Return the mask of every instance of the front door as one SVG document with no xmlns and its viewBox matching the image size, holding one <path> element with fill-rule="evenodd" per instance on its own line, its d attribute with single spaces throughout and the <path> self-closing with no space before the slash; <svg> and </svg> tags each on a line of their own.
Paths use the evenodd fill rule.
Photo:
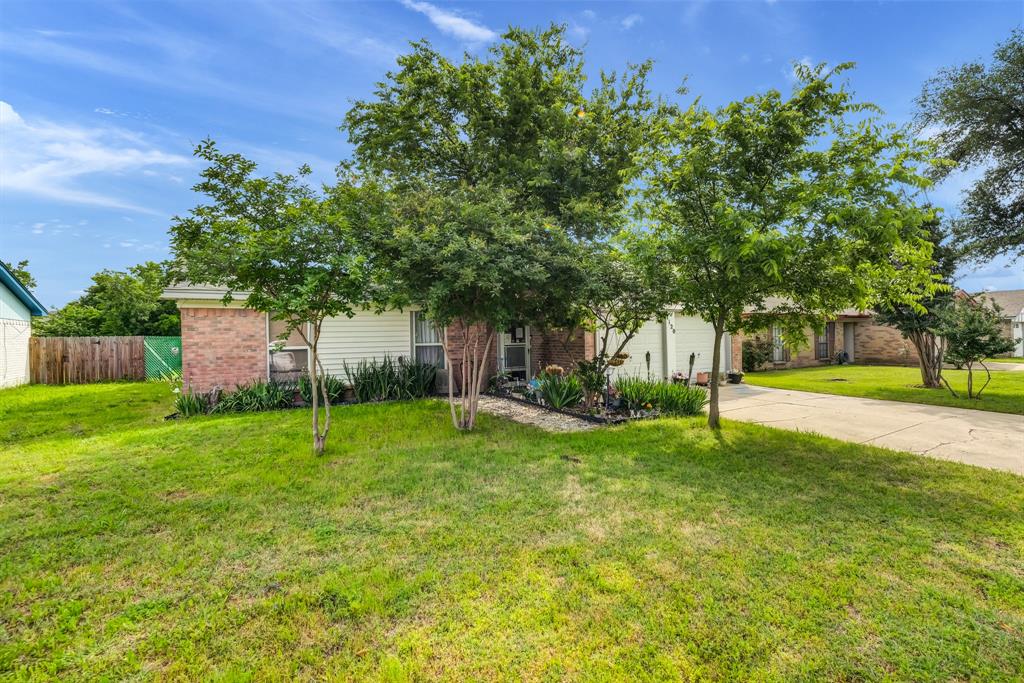
<svg viewBox="0 0 1024 683">
<path fill-rule="evenodd" d="M 515 380 L 525 381 L 529 379 L 530 371 L 529 327 L 515 322 L 501 334 L 501 347 L 499 351 L 499 358 L 502 370 Z"/>
</svg>

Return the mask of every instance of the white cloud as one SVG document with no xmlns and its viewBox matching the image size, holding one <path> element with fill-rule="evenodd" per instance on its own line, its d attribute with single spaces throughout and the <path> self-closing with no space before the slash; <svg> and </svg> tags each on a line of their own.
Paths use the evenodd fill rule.
<svg viewBox="0 0 1024 683">
<path fill-rule="evenodd" d="M 682 21 L 684 25 L 691 26 L 695 24 L 705 8 L 709 0 L 693 0 L 688 3 L 682 17 Z"/>
<path fill-rule="evenodd" d="M 622 19 L 620 23 L 623 29 L 628 30 L 639 24 L 643 22 L 643 17 L 638 14 L 630 14 Z"/>
<path fill-rule="evenodd" d="M 149 213 L 156 213 L 119 197 L 84 188 L 82 182 L 92 179 L 143 171 L 152 166 L 174 166 L 190 163 L 186 157 L 161 151 L 143 140 L 138 134 L 119 128 L 85 128 L 39 120 L 27 123 L 8 102 L 0 101 L 0 137 L 3 141 L 3 153 L 0 157 L 0 187 L 5 192 L 20 193 L 65 202 L 118 208 Z"/>
<path fill-rule="evenodd" d="M 597 15 L 593 10 L 588 9 L 581 12 L 581 14 L 585 19 L 590 20 L 594 20 Z"/>
<path fill-rule="evenodd" d="M 461 40 L 471 43 L 491 42 L 499 36 L 496 32 L 480 24 L 474 22 L 453 12 L 442 9 L 432 4 L 415 0 L 402 0 L 402 4 L 407 8 L 425 15 L 436 28 Z"/>
</svg>

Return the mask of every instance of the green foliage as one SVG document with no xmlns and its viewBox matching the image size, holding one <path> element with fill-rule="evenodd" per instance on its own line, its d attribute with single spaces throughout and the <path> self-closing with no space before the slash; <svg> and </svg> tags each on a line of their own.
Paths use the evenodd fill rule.
<svg viewBox="0 0 1024 683">
<path fill-rule="evenodd" d="M 328 373 L 323 373 L 318 378 L 318 387 L 320 401 L 324 400 L 320 381 L 326 385 L 329 404 L 340 403 L 344 401 L 346 392 L 348 386 L 342 378 Z M 312 382 L 308 374 L 304 373 L 299 378 L 297 386 L 303 401 L 308 405 L 312 405 Z"/>
<path fill-rule="evenodd" d="M 654 394 L 654 405 L 661 413 L 676 416 L 696 416 L 702 414 L 704 406 L 709 402 L 708 391 L 702 387 L 664 382 L 657 382 Z"/>
<path fill-rule="evenodd" d="M 1005 41 L 996 46 L 991 64 L 971 63 L 943 70 L 925 84 L 919 97 L 917 121 L 921 129 L 937 130 L 935 137 L 942 155 L 956 163 L 938 168 L 937 176 L 942 179 L 954 170 L 961 171 L 970 168 L 983 169 L 983 174 L 963 196 L 962 219 L 953 223 L 958 245 L 975 258 L 984 261 L 1001 254 L 1009 255 L 1013 259 L 1024 257 L 1024 29 L 1017 27 Z"/>
<path fill-rule="evenodd" d="M 207 413 L 208 405 L 205 395 L 191 390 L 179 390 L 175 395 L 174 406 L 177 413 L 183 417 L 190 417 Z"/>
<path fill-rule="evenodd" d="M 396 361 L 388 356 L 380 360 L 361 361 L 353 366 L 344 363 L 345 374 L 358 402 L 363 403 L 378 401 L 420 398 L 432 395 L 435 391 L 436 367 L 432 364 L 406 360 L 403 356 Z"/>
<path fill-rule="evenodd" d="M 920 237 L 919 227 L 929 213 L 910 202 L 907 195 L 929 185 L 922 169 L 930 163 L 930 149 L 907 131 L 880 124 L 875 106 L 856 102 L 850 92 L 835 81 L 850 65 L 842 65 L 830 71 L 794 65 L 798 81 L 788 99 L 773 89 L 712 110 L 697 102 L 674 116 L 659 135 L 664 142 L 652 162 L 640 211 L 654 223 L 652 245 L 673 267 L 673 297 L 687 314 L 699 316 L 714 327 L 716 338 L 712 375 L 721 370 L 720 340 L 725 332 L 762 329 L 776 323 L 796 339 L 807 325 L 819 325 L 846 307 L 871 308 L 883 283 L 890 298 L 910 303 L 930 283 L 928 243 Z M 709 425 L 718 424 L 718 387 L 712 383 Z"/>
<path fill-rule="evenodd" d="M 284 383 L 273 381 L 254 380 L 246 384 L 238 386 L 235 390 L 222 394 L 211 412 L 217 413 L 250 412 L 261 412 L 291 407 L 294 403 L 295 385 L 291 383 Z"/>
<path fill-rule="evenodd" d="M 985 358 L 1012 351 L 1015 345 L 1013 340 L 1004 336 L 999 307 L 994 304 L 989 305 L 983 297 L 978 301 L 965 298 L 957 298 L 943 310 L 935 332 L 946 342 L 946 358 L 953 364 L 966 367 L 968 372 L 967 393 L 969 398 L 979 398 L 991 379 L 991 375 L 984 363 Z M 975 393 L 973 383 L 973 365 L 979 362 L 986 371 L 987 382 Z M 953 394 L 957 393 L 947 384 Z"/>
<path fill-rule="evenodd" d="M 30 290 L 34 290 L 37 286 L 37 282 L 28 270 L 29 262 L 26 258 L 16 263 L 3 261 L 4 266 L 12 273 L 23 286 Z"/>
<path fill-rule="evenodd" d="M 33 334 L 40 336 L 180 336 L 180 315 L 174 302 L 160 299 L 167 280 L 163 265 L 149 261 L 129 268 L 126 272 L 103 270 L 92 277 L 93 282 L 80 298 L 53 312 L 33 325 Z"/>
<path fill-rule="evenodd" d="M 546 403 L 555 409 L 565 409 L 572 408 L 580 404 L 584 398 L 584 387 L 579 377 L 571 373 L 542 372 L 538 376 L 540 394 Z"/>
<path fill-rule="evenodd" d="M 626 409 L 632 411 L 649 410 L 654 408 L 659 394 L 659 382 L 637 376 L 622 376 L 615 380 L 614 387 Z"/>
<path fill-rule="evenodd" d="M 501 330 L 514 321 L 547 329 L 572 326 L 585 279 L 582 241 L 611 235 L 624 225 L 630 198 L 629 187 L 639 174 L 641 153 L 653 143 L 649 131 L 663 107 L 650 96 L 646 85 L 649 63 L 626 69 L 622 76 L 602 75 L 597 86 L 588 94 L 581 51 L 565 41 L 565 27 L 554 26 L 543 32 L 511 28 L 483 59 L 466 54 L 460 63 L 452 62 L 424 41 L 416 42 L 370 99 L 357 102 L 346 116 L 346 126 L 360 166 L 388 179 L 396 206 L 396 228 L 382 240 L 396 300 L 417 304 L 442 328 L 457 323 L 460 349 L 468 349 L 466 361 L 452 368 L 453 383 L 461 383 L 459 408 L 451 395 L 453 421 L 460 430 L 473 428 L 485 354 L 494 349 L 493 336 L 485 330 Z"/>
<path fill-rule="evenodd" d="M 240 155 L 221 153 L 212 140 L 203 140 L 194 154 L 208 164 L 194 190 L 209 197 L 209 203 L 195 207 L 187 217 L 176 217 L 170 229 L 174 259 L 171 271 L 176 280 L 225 286 L 230 290 L 225 299 L 230 300 L 233 292 L 249 292 L 245 305 L 255 310 L 267 312 L 286 322 L 286 333 L 309 326 L 310 372 L 314 382 L 322 369 L 318 355 L 320 334 L 324 318 L 353 314 L 371 300 L 371 258 L 365 233 L 376 229 L 375 221 L 382 215 L 379 192 L 375 184 L 341 172 L 337 183 L 318 192 L 309 187 L 303 180 L 311 171 L 305 165 L 294 175 L 255 176 L 258 165 Z M 320 392 L 312 392 L 314 453 L 322 453 L 330 426 L 330 411 L 324 413 L 322 430 L 319 410 Z"/>
<path fill-rule="evenodd" d="M 742 343 L 742 364 L 744 372 L 754 372 L 760 370 L 772 357 L 774 349 L 773 342 L 769 339 L 757 336 L 752 339 L 745 339 Z"/>
<path fill-rule="evenodd" d="M 679 416 L 693 416 L 701 414 L 704 406 L 708 404 L 708 392 L 700 387 L 648 379 L 635 376 L 624 376 L 616 380 L 615 387 L 625 408 L 631 411 L 657 410 L 663 414 Z"/>
</svg>

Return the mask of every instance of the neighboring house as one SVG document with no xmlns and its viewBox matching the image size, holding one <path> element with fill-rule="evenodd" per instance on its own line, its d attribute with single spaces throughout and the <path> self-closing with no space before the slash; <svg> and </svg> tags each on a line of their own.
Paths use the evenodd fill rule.
<svg viewBox="0 0 1024 683">
<path fill-rule="evenodd" d="M 308 351 L 297 332 L 282 342 L 277 342 L 285 324 L 271 320 L 267 314 L 244 308 L 244 292 L 228 305 L 222 303 L 226 289 L 207 286 L 179 286 L 166 289 L 162 298 L 174 300 L 181 313 L 182 355 L 182 375 L 185 385 L 201 392 L 217 387 L 228 389 L 255 379 L 292 379 L 308 369 Z M 438 331 L 417 310 L 393 310 L 378 314 L 368 311 L 326 320 L 321 332 L 320 358 L 329 374 L 344 375 L 344 365 L 386 356 L 412 358 L 437 364 L 443 383 L 447 377 Z M 695 354 L 694 372 L 711 370 L 714 341 L 713 329 L 701 320 L 673 311 L 666 321 L 647 323 L 625 349 L 631 356 L 624 365 L 614 370 L 617 375 L 647 375 L 649 352 L 651 377 L 668 378 L 675 370 L 686 371 L 690 353 Z M 565 343 L 565 333 L 548 333 L 522 325 L 514 325 L 500 333 L 488 360 L 488 376 L 495 374 L 499 368 L 520 379 L 528 379 L 549 363 L 571 368 L 573 361 L 592 358 L 597 343 L 594 332 L 577 331 L 570 343 Z M 723 373 L 733 368 L 731 339 L 723 339 Z M 453 366 L 457 367 L 462 353 L 458 348 L 451 349 Z"/>
<path fill-rule="evenodd" d="M 41 316 L 46 314 L 45 308 L 2 262 L 0 262 L 0 387 L 7 387 L 27 383 L 29 379 L 29 342 L 31 335 L 31 316 Z"/>
<path fill-rule="evenodd" d="M 794 352 L 784 345 L 777 327 L 770 328 L 759 333 L 735 336 L 733 342 L 735 347 L 733 353 L 736 365 L 740 366 L 742 339 L 766 339 L 773 344 L 773 355 L 764 369 L 782 369 L 810 367 L 835 363 L 839 354 L 843 354 L 843 362 L 871 364 L 916 366 L 919 362 L 918 354 L 912 343 L 895 328 L 877 323 L 872 313 L 849 308 L 827 324 L 820 334 L 809 328 L 805 329 L 806 341 Z"/>
<path fill-rule="evenodd" d="M 1004 336 L 1014 341 L 1016 347 L 1012 352 L 1002 355 L 1007 356 L 1024 357 L 1024 289 L 982 292 L 977 295 L 983 297 L 997 305 L 1001 310 Z"/>
</svg>

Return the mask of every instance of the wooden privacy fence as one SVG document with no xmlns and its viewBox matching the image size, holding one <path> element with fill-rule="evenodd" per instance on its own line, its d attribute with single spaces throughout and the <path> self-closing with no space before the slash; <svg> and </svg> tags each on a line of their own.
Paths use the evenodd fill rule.
<svg viewBox="0 0 1024 683">
<path fill-rule="evenodd" d="M 31 337 L 30 342 L 30 382 L 38 384 L 73 384 L 119 380 L 144 380 L 146 376 L 144 336 L 105 336 L 101 337 Z"/>
</svg>

